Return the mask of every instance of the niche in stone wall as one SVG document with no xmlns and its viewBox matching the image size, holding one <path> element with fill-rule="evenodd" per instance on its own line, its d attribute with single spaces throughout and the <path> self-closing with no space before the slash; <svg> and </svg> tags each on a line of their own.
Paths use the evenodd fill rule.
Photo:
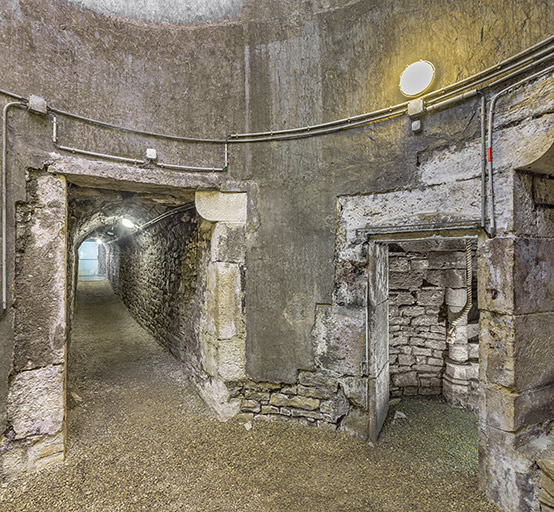
<svg viewBox="0 0 554 512">
<path fill-rule="evenodd" d="M 466 304 L 466 261 L 465 242 L 461 239 L 401 242 L 389 244 L 389 325 L 390 397 L 418 396 L 443 396 L 451 405 L 467 407 L 476 410 L 478 390 L 478 321 L 476 268 L 473 268 L 473 305 L 468 314 L 458 321 L 457 327 L 447 336 L 451 324 Z M 476 266 L 475 243 L 472 252 L 472 267 Z"/>
</svg>

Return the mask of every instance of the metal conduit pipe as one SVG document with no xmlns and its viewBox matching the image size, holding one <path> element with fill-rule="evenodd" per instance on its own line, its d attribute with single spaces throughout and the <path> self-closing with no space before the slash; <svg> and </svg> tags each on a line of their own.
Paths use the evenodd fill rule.
<svg viewBox="0 0 554 512">
<path fill-rule="evenodd" d="M 195 204 L 186 204 L 165 212 L 145 223 L 137 227 L 133 232 L 128 234 L 109 241 L 105 242 L 106 245 L 111 244 L 130 237 L 152 225 L 166 218 L 174 215 L 180 212 L 189 211 L 195 209 Z"/>
<path fill-rule="evenodd" d="M 457 326 L 462 322 L 471 309 L 473 304 L 472 289 L 472 239 L 466 239 L 466 303 L 462 309 L 451 322 L 447 334 L 447 343 L 451 343 L 455 335 Z"/>
<path fill-rule="evenodd" d="M 304 132 L 311 132 L 309 136 L 331 133 L 320 129 L 345 125 L 371 119 L 374 121 L 387 119 L 388 115 L 403 114 L 407 108 L 407 102 L 368 113 L 351 116 L 333 121 L 307 126 L 282 130 L 236 134 L 231 135 L 225 138 L 206 138 L 177 136 L 124 127 L 83 116 L 52 107 L 47 107 L 50 112 L 65 116 L 99 126 L 125 132 L 177 141 L 192 142 L 213 144 L 236 143 L 241 139 L 249 139 L 243 142 L 249 142 L 277 140 L 275 135 L 298 134 Z M 483 71 L 450 85 L 422 96 L 423 100 L 429 100 L 439 96 L 448 96 L 466 88 L 478 82 L 483 82 L 507 72 L 515 67 L 521 66 L 536 59 L 538 55 L 547 52 L 551 52 L 552 48 L 548 48 L 534 55 L 537 50 L 554 42 L 554 36 L 551 36 L 536 44 Z M 0 93 L 25 101 L 23 97 L 7 91 L 0 90 Z M 460 99 L 453 101 L 447 100 L 449 105 L 464 98 L 460 94 Z"/>
<path fill-rule="evenodd" d="M 488 123 L 488 137 L 487 160 L 489 187 L 489 196 L 490 224 L 489 230 L 491 236 L 495 236 L 496 226 L 494 203 L 494 187 L 493 178 L 494 174 L 493 165 L 493 132 L 494 110 L 497 100 L 502 96 L 522 85 L 542 76 L 554 71 L 554 66 L 550 66 L 509 86 L 495 94 L 491 99 L 489 108 Z"/>
<path fill-rule="evenodd" d="M 554 48 L 549 48 L 548 53 L 539 59 L 530 59 L 530 63 L 499 79 L 489 83 L 480 88 L 476 88 L 472 90 L 446 100 L 426 106 L 425 111 L 431 113 L 448 107 L 461 101 L 475 96 L 485 89 L 493 87 L 508 80 L 553 58 L 554 58 Z"/>
<path fill-rule="evenodd" d="M 0 319 L 4 317 L 7 311 L 7 182 L 8 138 L 8 116 L 9 110 L 16 107 L 21 108 L 25 108 L 26 104 L 19 101 L 7 103 L 3 108 L 2 127 L 2 216 L 2 311 L 0 315 Z"/>
<path fill-rule="evenodd" d="M 228 167 L 228 146 L 226 141 L 224 144 L 224 154 L 225 162 L 223 167 L 206 167 L 188 166 L 177 164 L 169 164 L 156 161 L 141 160 L 137 159 L 110 154 L 95 152 L 78 148 L 61 145 L 58 141 L 58 124 L 56 116 L 52 116 L 52 142 L 57 149 L 75 154 L 81 154 L 87 156 L 97 157 L 119 162 L 143 166 L 150 164 L 162 168 L 187 171 L 200 172 L 225 172 Z"/>
<path fill-rule="evenodd" d="M 486 226 L 486 160 L 485 156 L 486 152 L 486 97 L 481 93 L 480 111 L 481 133 L 481 227 L 488 234 Z"/>
</svg>

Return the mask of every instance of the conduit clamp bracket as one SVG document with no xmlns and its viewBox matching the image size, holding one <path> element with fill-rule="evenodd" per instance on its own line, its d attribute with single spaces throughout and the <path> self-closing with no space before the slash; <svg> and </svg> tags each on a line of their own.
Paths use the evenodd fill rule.
<svg viewBox="0 0 554 512">
<path fill-rule="evenodd" d="M 369 375 L 369 368 L 368 361 L 366 360 L 364 360 L 360 362 L 360 376 L 363 377 L 368 377 Z"/>
<path fill-rule="evenodd" d="M 30 95 L 28 101 L 28 111 L 40 115 L 47 115 L 48 109 L 46 100 L 44 98 L 34 95 Z"/>
</svg>

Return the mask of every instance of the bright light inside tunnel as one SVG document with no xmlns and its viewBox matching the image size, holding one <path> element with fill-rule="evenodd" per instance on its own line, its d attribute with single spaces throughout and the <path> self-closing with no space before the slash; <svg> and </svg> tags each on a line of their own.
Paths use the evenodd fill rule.
<svg viewBox="0 0 554 512">
<path fill-rule="evenodd" d="M 407 66 L 401 75 L 399 84 L 401 92 L 404 96 L 412 98 L 424 93 L 431 87 L 435 77 L 435 68 L 433 64 L 427 61 L 421 60 Z"/>
<path fill-rule="evenodd" d="M 122 225 L 128 228 L 132 228 L 135 227 L 135 224 L 130 220 L 126 218 L 123 218 L 121 221 Z"/>
</svg>

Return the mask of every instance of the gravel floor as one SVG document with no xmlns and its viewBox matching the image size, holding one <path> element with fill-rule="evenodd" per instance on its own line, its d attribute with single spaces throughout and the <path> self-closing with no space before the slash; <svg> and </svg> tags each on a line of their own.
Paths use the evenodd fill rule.
<svg viewBox="0 0 554 512">
<path fill-rule="evenodd" d="M 79 282 L 73 341 L 70 349 L 68 408 L 68 447 L 66 464 L 14 482 L 0 491 L 0 511 L 151 511 L 216 511 L 389 512 L 496 511 L 477 489 L 477 425 L 474 415 L 432 400 L 405 400 L 392 408 L 380 440 L 374 448 L 346 436 L 297 425 L 257 422 L 249 432 L 239 421 L 219 423 L 182 376 L 178 365 L 133 320 L 105 282 Z M 403 412 L 408 418 L 392 420 L 395 410 Z"/>
</svg>

